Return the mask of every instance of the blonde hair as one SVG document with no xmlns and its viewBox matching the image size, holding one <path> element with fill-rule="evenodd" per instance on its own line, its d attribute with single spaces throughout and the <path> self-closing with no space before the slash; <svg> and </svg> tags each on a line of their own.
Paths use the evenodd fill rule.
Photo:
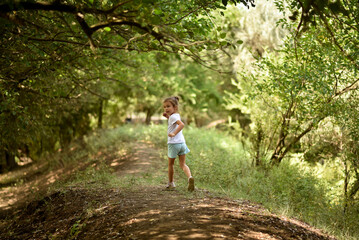
<svg viewBox="0 0 359 240">
<path fill-rule="evenodd" d="M 171 103 L 173 107 L 178 107 L 179 103 L 179 97 L 175 96 L 171 96 L 173 97 L 169 97 L 164 100 L 163 103 L 167 102 Z"/>
</svg>

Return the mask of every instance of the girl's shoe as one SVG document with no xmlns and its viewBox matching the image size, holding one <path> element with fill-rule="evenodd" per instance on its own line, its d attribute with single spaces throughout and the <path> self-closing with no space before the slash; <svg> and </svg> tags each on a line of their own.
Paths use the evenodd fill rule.
<svg viewBox="0 0 359 240">
<path fill-rule="evenodd" d="M 174 182 L 170 182 L 172 183 L 168 183 L 166 186 L 165 190 L 174 190 L 176 186 L 175 186 Z"/>
<path fill-rule="evenodd" d="M 190 192 L 194 191 L 194 178 L 192 177 L 191 176 L 188 180 L 188 191 L 192 191 Z"/>
</svg>

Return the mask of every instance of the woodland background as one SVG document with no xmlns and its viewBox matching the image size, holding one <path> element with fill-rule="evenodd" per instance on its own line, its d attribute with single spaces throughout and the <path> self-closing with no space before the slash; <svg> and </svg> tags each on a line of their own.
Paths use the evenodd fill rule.
<svg viewBox="0 0 359 240">
<path fill-rule="evenodd" d="M 137 128 L 138 132 L 154 137 L 151 131 L 166 131 L 162 125 L 162 101 L 166 96 L 180 95 L 180 112 L 188 128 L 188 141 L 197 142 L 193 158 L 202 159 L 208 168 L 192 163 L 195 171 L 204 168 L 201 181 L 232 192 L 237 196 L 263 203 L 267 206 L 301 218 L 334 233 L 343 239 L 358 236 L 359 142 L 359 5 L 357 0 L 294 0 L 256 1 L 246 0 L 218 1 L 200 0 L 178 1 L 159 1 L 133 0 L 123 1 L 70 0 L 66 1 L 1 1 L 0 6 L 0 130 L 0 172 L 4 173 L 15 169 L 26 161 L 53 161 L 48 155 L 68 148 L 71 141 L 85 140 L 97 129 Z M 221 149 L 232 149 L 232 155 L 221 155 Z M 149 134 L 139 122 L 149 125 Z M 205 146 L 212 146 L 204 151 Z"/>
</svg>

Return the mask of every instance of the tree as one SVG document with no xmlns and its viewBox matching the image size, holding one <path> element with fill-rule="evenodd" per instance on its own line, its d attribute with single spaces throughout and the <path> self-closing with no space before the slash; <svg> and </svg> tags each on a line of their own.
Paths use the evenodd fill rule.
<svg viewBox="0 0 359 240">
<path fill-rule="evenodd" d="M 297 21 L 297 25 L 295 38 L 300 38 L 300 36 L 312 27 L 321 26 L 325 31 L 327 37 L 337 50 L 339 52 L 355 65 L 358 70 L 359 66 L 357 62 L 357 56 L 353 53 L 357 52 L 358 48 L 359 27 L 358 26 L 358 2 L 354 0 L 345 1 L 341 0 L 333 1 L 307 0 L 281 0 L 276 2 L 280 9 L 284 10 L 286 5 L 289 10 L 292 14 L 289 18 L 293 21 Z"/>
<path fill-rule="evenodd" d="M 323 119 L 334 116 L 338 109 L 345 109 L 342 99 L 346 99 L 358 90 L 357 61 L 358 44 L 356 44 L 358 37 L 358 32 L 355 25 L 357 10 L 350 14 L 345 9 L 357 9 L 357 3 L 353 1 L 340 2 L 341 8 L 337 11 L 329 1 L 322 1 L 321 7 L 319 1 L 276 1 L 277 5 L 284 15 L 289 11 L 293 13 L 290 19 L 295 20 L 295 13 L 302 10 L 301 18 L 296 23 L 284 18 L 278 22 L 291 33 L 281 51 L 259 60 L 260 64 L 258 69 L 250 69 L 253 73 L 251 77 L 240 75 L 237 85 L 242 93 L 231 95 L 229 102 L 234 106 L 248 109 L 252 119 L 260 119 L 253 122 L 264 132 L 266 149 L 274 149 L 270 157 L 273 164 L 280 163 L 286 154 L 298 145 L 301 138 L 317 127 Z M 261 122 L 265 121 L 269 127 L 264 129 Z"/>
<path fill-rule="evenodd" d="M 357 11 L 350 13 L 348 9 L 355 10 L 358 4 L 353 1 L 345 2 L 338 1 L 334 3 L 326 1 L 289 1 L 293 13 L 292 20 L 297 11 L 292 9 L 296 6 L 302 10 L 300 20 L 296 30 L 293 36 L 294 42 L 286 46 L 286 50 L 291 49 L 290 53 L 286 51 L 286 55 L 291 57 L 294 61 L 287 58 L 284 63 L 281 63 L 276 66 L 282 66 L 281 70 L 272 68 L 277 74 L 277 83 L 280 83 L 279 87 L 284 86 L 281 93 L 290 92 L 290 96 L 286 95 L 286 111 L 282 113 L 282 119 L 278 142 L 274 152 L 271 158 L 273 162 L 279 163 L 284 156 L 300 138 L 310 131 L 323 119 L 331 115 L 337 111 L 340 98 L 346 97 L 357 90 L 359 80 L 356 75 L 358 67 L 357 60 L 357 55 L 353 54 L 359 50 L 357 42 L 359 30 L 355 24 Z M 306 123 L 306 127 L 301 131 L 287 144 L 283 143 L 289 131 L 292 118 L 296 113 L 299 106 L 304 106 L 305 101 L 310 99 L 307 110 L 301 109 L 312 119 Z M 298 70 L 292 71 L 295 65 L 299 65 Z M 289 80 L 292 86 L 290 88 L 285 82 Z M 303 99 L 297 95 L 308 95 Z M 317 110 L 316 117 L 311 114 Z M 284 72 L 291 72 L 289 76 Z M 279 77 L 280 74 L 285 77 Z"/>
<path fill-rule="evenodd" d="M 354 203 L 356 194 L 359 192 L 359 147 L 358 143 L 359 139 L 359 91 L 353 92 L 344 99 L 341 99 L 342 103 L 342 107 L 338 109 L 335 115 L 335 123 L 340 126 L 341 132 L 341 143 L 340 147 L 341 153 L 341 158 L 344 168 L 343 170 L 344 174 L 344 211 L 346 211 L 351 204 Z"/>
<path fill-rule="evenodd" d="M 342 108 L 340 99 L 345 98 L 358 89 L 354 87 L 357 81 L 357 76 L 355 68 L 347 58 L 338 52 L 334 46 L 329 44 L 322 45 L 319 43 L 325 35 L 325 31 L 318 31 L 318 27 L 308 32 L 301 38 L 301 42 L 300 48 L 295 48 L 293 42 L 288 42 L 284 49 L 282 57 L 278 60 L 272 59 L 264 59 L 261 66 L 264 71 L 261 75 L 254 76 L 253 81 L 255 84 L 257 99 L 275 110 L 266 113 L 271 114 L 275 114 L 277 119 L 276 123 L 278 127 L 276 134 L 277 138 L 271 158 L 272 163 L 280 163 L 284 157 L 298 142 L 302 137 L 312 130 L 317 127 L 322 120 L 330 116 L 334 116 L 338 109 Z"/>
<path fill-rule="evenodd" d="M 289 152 L 299 145 L 299 141 L 307 134 L 316 129 L 323 120 L 332 122 L 335 126 L 339 126 L 341 135 L 338 139 L 341 160 L 344 167 L 344 212 L 352 204 L 359 189 L 357 134 L 358 130 L 358 93 L 359 87 L 358 66 L 358 39 L 359 31 L 357 22 L 358 16 L 358 6 L 356 1 L 337 1 L 333 3 L 326 1 L 288 1 L 290 10 L 294 13 L 291 19 L 295 21 L 296 8 L 302 10 L 299 22 L 290 23 L 284 20 L 281 21 L 291 30 L 292 34 L 287 41 L 280 58 L 265 59 L 261 69 L 265 71 L 253 78 L 256 91 L 257 104 L 261 103 L 266 105 L 272 109 L 262 112 L 262 117 L 274 116 L 273 133 L 267 135 L 269 145 L 273 144 L 274 150 L 270 157 L 271 164 L 279 164 Z"/>
<path fill-rule="evenodd" d="M 226 58 L 221 57 L 222 64 L 230 67 L 232 81 L 228 81 L 225 85 L 225 107 L 231 117 L 231 129 L 236 130 L 231 132 L 236 135 L 247 137 L 251 140 L 253 149 L 251 152 L 255 165 L 261 164 L 261 160 L 269 150 L 264 146 L 268 144 L 262 141 L 269 141 L 263 135 L 270 135 L 272 128 L 273 117 L 262 117 L 261 113 L 268 110 L 267 105 L 256 105 L 254 101 L 247 100 L 249 94 L 252 96 L 253 87 L 252 80 L 241 77 L 249 72 L 256 72 L 257 70 L 253 68 L 253 64 L 258 60 L 278 50 L 289 31 L 285 28 L 277 25 L 277 22 L 284 16 L 276 7 L 273 2 L 267 1 L 259 1 L 255 8 L 247 9 L 236 7 L 229 7 L 226 11 L 222 22 L 217 24 L 221 27 L 223 32 L 227 33 L 225 39 L 234 43 L 234 48 L 230 46 L 225 48 Z"/>
<path fill-rule="evenodd" d="M 97 115 L 99 119 L 102 114 L 103 105 L 113 93 L 125 92 L 131 86 L 126 79 L 127 75 L 115 79 L 108 77 L 99 67 L 107 62 L 122 65 L 122 69 L 131 64 L 131 57 L 140 52 L 158 51 L 183 54 L 203 64 L 207 64 L 197 54 L 204 48 L 216 48 L 220 44 L 214 39 L 207 39 L 208 33 L 212 31 L 213 25 L 208 16 L 213 9 L 222 8 L 228 3 L 253 4 L 252 0 L 222 1 L 194 0 L 179 4 L 177 2 L 136 0 L 120 1 L 30 1 L 4 1 L 0 4 L 1 46 L 0 92 L 1 103 L 0 116 L 1 134 L 0 157 L 2 170 L 15 165 L 14 158 L 21 146 L 30 147 L 32 153 L 53 149 L 58 141 L 64 146 L 74 137 L 83 134 L 89 127 L 89 114 Z M 115 82 L 119 84 L 118 89 L 113 89 Z M 112 60 L 116 58 L 120 59 L 119 63 Z M 101 126 L 101 119 L 97 124 Z"/>
<path fill-rule="evenodd" d="M 253 4 L 253 0 L 212 1 L 204 0 L 200 1 L 194 0 L 179 4 L 175 2 L 169 4 L 165 1 L 143 1 L 130 0 L 122 2 L 112 1 L 83 1 L 78 3 L 55 1 L 51 2 L 23 1 L 16 2 L 8 1 L 0 5 L 1 17 L 18 26 L 30 26 L 40 32 L 42 37 L 29 34 L 27 40 L 57 42 L 83 46 L 89 46 L 93 49 L 99 48 L 129 50 L 134 50 L 140 52 L 146 52 L 156 50 L 176 53 L 180 52 L 200 61 L 196 53 L 206 45 L 213 46 L 216 42 L 206 39 L 206 35 L 213 27 L 210 21 L 204 17 L 210 10 L 221 8 L 229 2 L 237 3 L 241 2 L 246 5 Z M 115 42 L 117 45 L 108 45 Z"/>
</svg>

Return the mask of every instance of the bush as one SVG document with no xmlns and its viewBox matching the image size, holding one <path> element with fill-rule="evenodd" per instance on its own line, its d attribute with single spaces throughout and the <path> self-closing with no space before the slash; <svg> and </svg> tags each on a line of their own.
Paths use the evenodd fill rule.
<svg viewBox="0 0 359 240">
<path fill-rule="evenodd" d="M 225 191 L 230 197 L 242 198 L 261 203 L 272 211 L 299 218 L 311 224 L 331 232 L 344 239 L 349 239 L 358 234 L 358 223 L 353 219 L 358 219 L 358 211 L 352 210 L 345 215 L 343 214 L 342 193 L 342 183 L 340 175 L 340 166 L 335 164 L 317 165 L 309 164 L 295 156 L 283 160 L 280 165 L 265 169 L 252 166 L 249 150 L 237 139 L 219 131 L 197 128 L 186 126 L 184 130 L 185 138 L 188 146 L 191 151 L 186 158 L 187 163 L 196 179 L 196 186 L 219 192 Z M 144 139 L 155 143 L 163 149 L 166 155 L 166 125 L 158 125 L 142 129 Z"/>
</svg>

